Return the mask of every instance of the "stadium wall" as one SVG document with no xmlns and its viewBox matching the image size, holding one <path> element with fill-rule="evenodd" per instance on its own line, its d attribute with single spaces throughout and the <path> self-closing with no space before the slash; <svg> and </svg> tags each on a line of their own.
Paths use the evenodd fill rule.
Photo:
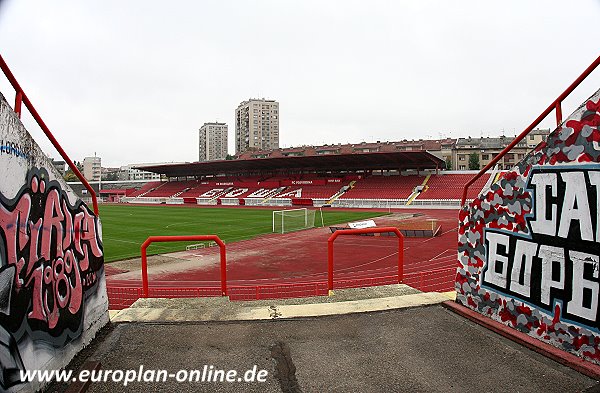
<svg viewBox="0 0 600 393">
<path fill-rule="evenodd" d="M 27 131 L 4 97 L 0 96 L 0 200 L 0 391 L 35 391 L 43 387 L 37 382 L 26 384 L 20 382 L 20 370 L 51 370 L 65 368 L 75 355 L 94 338 L 99 329 L 108 323 L 108 301 L 105 283 L 101 222 L 64 181 L 60 175 Z"/>
<path fill-rule="evenodd" d="M 502 323 L 596 364 L 600 364 L 599 274 L 600 266 L 600 128 L 600 89 L 579 108 L 543 142 L 520 163 L 460 211 L 458 239 L 458 257 L 459 265 L 456 278 L 457 302 Z"/>
</svg>

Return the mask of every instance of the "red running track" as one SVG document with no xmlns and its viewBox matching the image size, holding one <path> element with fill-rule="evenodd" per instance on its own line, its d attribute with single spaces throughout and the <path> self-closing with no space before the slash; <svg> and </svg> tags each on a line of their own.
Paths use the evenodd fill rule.
<svg viewBox="0 0 600 393">
<path fill-rule="evenodd" d="M 256 239 L 227 244 L 228 293 L 231 300 L 249 300 L 327 295 L 327 240 L 332 232 L 327 228 L 317 228 L 288 234 L 271 234 Z M 403 283 L 424 291 L 453 291 L 456 268 L 457 210 L 440 210 L 404 209 L 401 213 L 420 213 L 424 215 L 408 220 L 421 221 L 428 219 L 437 219 L 442 228 L 440 234 L 433 238 L 405 238 L 405 262 Z M 334 276 L 336 289 L 391 284 L 397 283 L 397 259 L 398 243 L 396 237 L 352 236 L 338 237 L 335 243 Z M 154 267 L 149 260 L 150 297 L 185 297 L 220 296 L 218 247 L 184 252 L 177 255 L 183 261 Z M 121 272 L 108 265 L 106 269 L 107 275 L 107 287 L 111 309 L 119 309 L 130 305 L 141 296 L 141 271 Z M 393 226 L 395 222 L 386 217 L 376 218 L 377 226 Z"/>
</svg>

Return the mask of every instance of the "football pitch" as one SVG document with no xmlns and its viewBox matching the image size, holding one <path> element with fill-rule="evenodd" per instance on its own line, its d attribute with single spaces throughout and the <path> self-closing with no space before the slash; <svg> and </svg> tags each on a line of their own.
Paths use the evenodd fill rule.
<svg viewBox="0 0 600 393">
<path fill-rule="evenodd" d="M 169 206 L 100 205 L 100 216 L 102 227 L 105 263 L 140 256 L 140 246 L 148 236 L 185 235 L 203 235 L 216 234 L 226 243 L 249 239 L 265 234 L 272 233 L 272 210 L 278 210 L 239 208 L 209 208 Z M 332 225 L 384 215 L 386 213 L 371 211 L 352 211 L 324 210 L 323 215 L 324 226 Z M 184 250 L 189 243 L 154 243 L 148 250 L 148 254 L 163 253 Z M 315 215 L 315 226 L 321 226 L 321 215 L 318 209 Z"/>
</svg>

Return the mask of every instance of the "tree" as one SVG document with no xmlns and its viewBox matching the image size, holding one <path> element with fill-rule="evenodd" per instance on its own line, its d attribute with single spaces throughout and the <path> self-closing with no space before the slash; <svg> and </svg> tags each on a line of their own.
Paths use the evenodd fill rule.
<svg viewBox="0 0 600 393">
<path fill-rule="evenodd" d="M 236 158 L 232 155 L 228 154 L 227 153 L 226 160 L 233 160 Z"/>
<path fill-rule="evenodd" d="M 469 156 L 469 169 L 472 170 L 478 170 L 480 169 L 479 154 L 477 153 L 471 153 Z"/>
<path fill-rule="evenodd" d="M 64 177 L 63 177 L 65 181 L 70 182 L 75 182 L 79 181 L 79 180 L 75 174 L 70 169 L 65 173 Z"/>
<path fill-rule="evenodd" d="M 104 181 L 115 181 L 119 180 L 118 177 L 118 173 L 116 172 L 109 172 L 104 175 L 102 179 Z"/>
<path fill-rule="evenodd" d="M 446 170 L 452 170 L 452 160 L 451 156 L 447 156 L 449 157 L 446 157 Z"/>
</svg>

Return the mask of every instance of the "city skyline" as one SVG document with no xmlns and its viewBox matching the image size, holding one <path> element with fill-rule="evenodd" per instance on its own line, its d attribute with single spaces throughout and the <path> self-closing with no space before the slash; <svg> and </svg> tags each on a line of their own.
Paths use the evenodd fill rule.
<svg viewBox="0 0 600 393">
<path fill-rule="evenodd" d="M 422 150 L 430 153 L 446 162 L 447 170 L 462 171 L 472 169 L 468 167 L 468 157 L 474 153 L 477 153 L 480 169 L 484 167 L 488 162 L 511 142 L 512 138 L 501 135 L 497 136 L 436 139 L 415 139 L 411 140 L 364 142 L 354 144 L 304 145 L 293 147 L 270 149 L 251 149 L 239 154 L 220 160 L 235 159 L 247 160 L 245 159 L 311 156 L 326 154 L 342 154 L 387 153 L 401 151 L 407 151 Z M 552 130 L 536 128 L 522 141 L 514 148 L 508 159 L 504 159 L 497 167 L 501 170 L 506 170 L 511 168 L 530 151 L 538 145 Z M 124 166 L 116 167 L 102 167 L 103 177 L 116 170 L 120 180 L 137 180 L 148 177 L 152 179 L 159 178 L 156 174 L 132 168 L 137 167 L 171 164 L 183 164 L 183 162 L 156 162 L 152 163 L 130 163 Z M 204 126 L 209 125 L 227 126 L 222 123 L 205 123 Z"/>
<path fill-rule="evenodd" d="M 577 7 L 558 1 L 505 2 L 491 5 L 471 0 L 452 5 L 442 1 L 420 2 L 396 2 L 376 1 L 368 5 L 356 1 L 294 2 L 259 1 L 255 4 L 218 2 L 185 5 L 166 11 L 162 2 L 55 3 L 9 0 L 0 2 L 0 45 L 3 56 L 42 117 L 72 158 L 90 156 L 96 151 L 107 167 L 132 162 L 177 162 L 198 160 L 197 131 L 205 120 L 216 120 L 234 127 L 236 106 L 247 97 L 270 97 L 282 104 L 279 147 L 410 139 L 518 134 L 598 56 L 587 43 L 594 42 L 600 33 L 591 28 L 600 12 L 600 2 L 584 0 Z M 571 113 L 600 82 L 596 72 L 563 105 L 563 117 Z M 26 112 L 22 120 L 47 154 L 58 157 Z M 11 103 L 15 94 L 6 81 L 0 77 L 0 90 Z M 228 154 L 235 153 L 234 138 L 229 138 Z M 552 116 L 539 126 L 554 128 Z M 205 22 L 198 25 L 196 15 L 204 15 Z"/>
</svg>

